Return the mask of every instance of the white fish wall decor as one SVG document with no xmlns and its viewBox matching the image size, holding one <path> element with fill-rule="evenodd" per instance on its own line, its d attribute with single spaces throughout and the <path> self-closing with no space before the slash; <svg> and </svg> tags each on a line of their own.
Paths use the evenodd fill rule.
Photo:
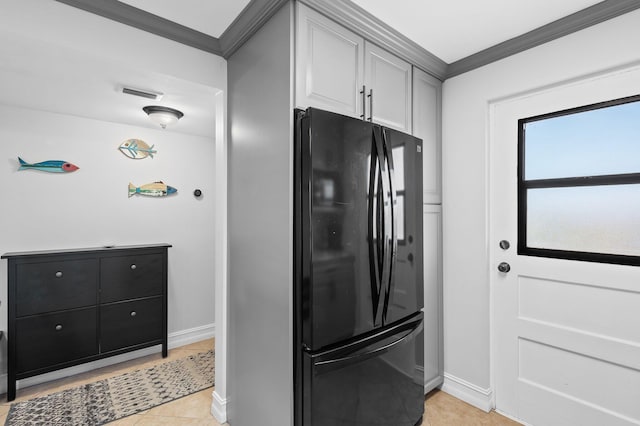
<svg viewBox="0 0 640 426">
<path fill-rule="evenodd" d="M 128 139 L 117 148 L 126 156 L 132 159 L 143 159 L 147 157 L 153 158 L 153 154 L 157 154 L 157 151 L 153 149 L 154 145 L 149 146 L 147 143 L 139 139 Z"/>
</svg>

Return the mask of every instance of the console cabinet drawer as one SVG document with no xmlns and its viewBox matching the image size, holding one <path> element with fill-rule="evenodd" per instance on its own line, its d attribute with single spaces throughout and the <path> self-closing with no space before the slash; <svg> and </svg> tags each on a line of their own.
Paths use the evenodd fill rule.
<svg viewBox="0 0 640 426">
<path fill-rule="evenodd" d="M 163 256 L 159 254 L 145 254 L 102 258 L 100 263 L 101 302 L 106 303 L 125 299 L 138 298 L 150 296 L 161 295 L 163 290 Z"/>
<path fill-rule="evenodd" d="M 16 333 L 15 337 L 16 351 L 19 355 L 16 359 L 17 372 L 21 373 L 75 360 L 94 355 L 98 353 L 97 322 L 97 308 L 88 308 L 23 318 L 16 320 Z"/>
<path fill-rule="evenodd" d="M 142 299 L 105 305 L 100 306 L 100 320 L 101 352 L 105 352 L 128 347 L 143 343 L 162 339 L 163 297 L 154 297 L 152 298 Z"/>
<path fill-rule="evenodd" d="M 17 280 L 19 284 L 16 287 L 16 316 L 18 317 L 61 310 L 95 305 L 97 300 L 98 274 L 98 263 L 96 259 L 85 259 L 81 260 L 65 260 L 37 263 L 25 263 L 17 266 Z"/>
</svg>

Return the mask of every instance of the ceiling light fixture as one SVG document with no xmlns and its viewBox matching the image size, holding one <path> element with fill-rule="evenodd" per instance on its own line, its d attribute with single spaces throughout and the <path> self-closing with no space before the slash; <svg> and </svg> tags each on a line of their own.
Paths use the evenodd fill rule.
<svg viewBox="0 0 640 426">
<path fill-rule="evenodd" d="M 143 110 L 149 117 L 152 121 L 160 125 L 164 130 L 167 125 L 176 123 L 176 122 L 185 115 L 180 111 L 172 108 L 160 106 L 144 106 Z"/>
</svg>

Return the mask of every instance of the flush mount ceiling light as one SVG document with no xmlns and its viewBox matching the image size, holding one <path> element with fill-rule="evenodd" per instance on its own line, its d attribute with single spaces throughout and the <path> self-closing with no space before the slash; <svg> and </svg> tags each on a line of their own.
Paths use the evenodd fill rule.
<svg viewBox="0 0 640 426">
<path fill-rule="evenodd" d="M 143 110 L 149 117 L 152 121 L 160 125 L 164 129 L 168 125 L 176 123 L 176 122 L 185 115 L 180 111 L 172 108 L 160 106 L 144 106 Z"/>
</svg>

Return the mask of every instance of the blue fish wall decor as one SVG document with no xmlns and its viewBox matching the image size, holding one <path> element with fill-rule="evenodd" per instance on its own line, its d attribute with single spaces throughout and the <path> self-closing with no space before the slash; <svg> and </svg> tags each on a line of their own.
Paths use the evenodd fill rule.
<svg viewBox="0 0 640 426">
<path fill-rule="evenodd" d="M 162 181 L 158 181 L 138 187 L 131 183 L 129 183 L 128 188 L 128 197 L 132 197 L 134 195 L 140 195 L 158 197 L 162 197 L 177 193 L 177 189 L 173 187 L 166 185 Z"/>
<path fill-rule="evenodd" d="M 153 154 L 157 153 L 157 151 L 153 149 L 154 145 L 150 146 L 145 142 L 139 139 L 129 139 L 120 145 L 118 149 L 126 156 L 133 159 L 142 159 L 148 157 L 153 158 Z"/>
<path fill-rule="evenodd" d="M 20 164 L 19 170 L 36 170 L 54 173 L 63 173 L 76 171 L 80 168 L 73 164 L 66 161 L 55 160 L 51 160 L 35 163 L 28 163 L 18 156 L 18 160 Z"/>
</svg>

